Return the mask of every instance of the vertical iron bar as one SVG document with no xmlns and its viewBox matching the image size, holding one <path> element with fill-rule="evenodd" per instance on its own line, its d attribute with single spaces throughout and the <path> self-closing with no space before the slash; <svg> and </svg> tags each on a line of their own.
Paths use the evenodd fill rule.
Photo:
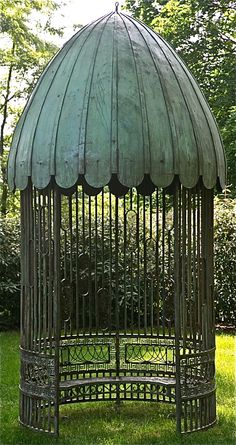
<svg viewBox="0 0 236 445">
<path fill-rule="evenodd" d="M 104 269 L 105 263 L 104 265 L 105 260 L 104 253 L 104 189 L 102 189 L 102 287 L 104 290 Z"/>
<path fill-rule="evenodd" d="M 205 194 L 205 190 L 202 185 L 201 190 L 201 198 L 202 196 L 201 205 L 201 261 L 201 303 L 202 325 L 202 344 L 203 350 L 207 349 L 207 333 L 208 329 L 207 324 L 207 319 L 206 315 L 207 311 L 206 302 L 206 290 L 207 286 L 206 281 L 206 251 L 205 247 L 206 243 L 206 233 L 207 228 L 205 223 L 206 205 Z"/>
<path fill-rule="evenodd" d="M 192 191 L 188 190 L 187 195 L 187 204 L 188 208 L 187 215 L 187 238 L 188 242 L 187 247 L 188 254 L 187 255 L 187 291 L 188 299 L 187 297 L 188 305 L 189 319 L 188 321 L 189 333 L 189 337 L 192 341 L 193 339 L 193 335 L 192 310 L 193 310 L 192 305 L 192 250 L 192 220 L 191 215 L 192 217 L 191 200 L 191 192 Z M 192 346 L 192 342 L 191 340 L 191 344 Z"/>
<path fill-rule="evenodd" d="M 200 343 L 202 333 L 201 332 L 202 319 L 201 314 L 201 199 L 200 188 L 201 187 L 197 186 L 197 278 L 198 276 L 197 283 L 197 314 L 198 336 L 198 340 Z"/>
<path fill-rule="evenodd" d="M 70 287 L 70 291 L 69 296 L 70 300 L 69 305 L 70 311 L 69 315 L 70 331 L 70 336 L 72 335 L 73 331 L 73 324 L 72 315 L 74 311 L 73 304 L 73 293 L 72 289 L 73 283 L 73 223 L 72 202 L 72 196 L 71 194 L 68 198 L 69 216 L 69 259 L 70 263 L 69 267 Z"/>
<path fill-rule="evenodd" d="M 205 347 L 208 349 L 214 346 L 215 343 L 214 320 L 213 287 L 213 219 L 213 190 L 202 189 L 203 197 L 202 220 L 202 255 L 204 259 L 205 265 L 205 269 L 204 298 L 204 310 L 205 318 L 204 322 L 205 332 Z"/>
<path fill-rule="evenodd" d="M 82 191 L 82 238 L 83 252 L 84 256 L 86 252 L 85 233 L 86 215 L 86 211 L 85 194 L 83 189 Z M 85 335 L 86 329 L 86 299 L 83 295 L 82 302 L 82 319 L 83 335 Z"/>
<path fill-rule="evenodd" d="M 65 228 L 63 229 L 64 235 L 64 256 L 63 260 L 64 262 L 64 278 L 67 279 L 67 232 Z"/>
<path fill-rule="evenodd" d="M 98 335 L 98 326 L 99 316 L 98 299 L 97 290 L 98 292 L 97 283 L 97 252 L 98 232 L 98 203 L 97 196 L 96 194 L 94 202 L 95 208 L 95 237 L 94 256 L 94 264 L 95 262 L 94 269 L 94 285 L 95 305 L 95 322 L 96 332 Z"/>
<path fill-rule="evenodd" d="M 197 320 L 197 293 L 196 272 L 197 274 L 196 267 L 196 189 L 194 189 L 193 194 L 193 210 L 192 208 L 193 216 L 193 234 L 192 232 L 193 240 L 193 298 L 194 302 L 193 315 L 193 342 L 194 352 L 196 352 L 196 340 Z"/>
<path fill-rule="evenodd" d="M 182 302 L 181 302 L 183 317 L 183 353 L 187 352 L 186 351 L 187 327 L 187 314 L 186 293 L 186 190 L 183 186 L 182 191 Z"/>
<path fill-rule="evenodd" d="M 37 348 L 38 326 L 38 318 L 37 314 L 38 302 L 38 269 L 37 260 L 38 254 L 37 250 L 38 240 L 38 232 L 37 215 L 38 211 L 37 204 L 37 193 L 35 187 L 33 191 L 34 197 L 34 207 L 33 218 L 33 222 L 34 228 L 33 226 L 34 235 L 33 239 L 34 247 L 33 246 L 34 252 L 34 344 L 34 350 L 38 349 Z"/>
<path fill-rule="evenodd" d="M 83 244 L 83 253 L 85 253 L 85 195 L 83 189 L 82 192 L 82 230 L 83 236 L 82 240 Z"/>
<path fill-rule="evenodd" d="M 178 234 L 179 238 L 179 258 L 180 262 L 179 269 L 179 280 L 180 292 L 179 296 L 180 300 L 180 317 L 179 324 L 180 334 L 180 338 L 184 337 L 183 336 L 183 329 L 182 331 L 183 325 L 183 317 L 182 296 L 182 260 L 183 262 L 182 253 L 182 190 L 183 186 L 179 186 L 178 201 L 178 208 L 179 228 Z"/>
<path fill-rule="evenodd" d="M 119 206 L 118 199 L 116 196 L 115 201 L 115 302 L 116 322 L 116 332 L 119 336 L 119 277 L 118 264 L 119 256 L 118 258 L 119 252 Z"/>
<path fill-rule="evenodd" d="M 168 283 L 171 283 L 171 231 L 172 230 L 168 229 L 167 234 L 168 253 Z M 169 317 L 167 326 L 168 330 L 168 335 L 171 336 L 171 308 L 169 308 Z M 169 304 L 171 303 L 170 299 L 170 295 L 169 294 L 168 299 Z"/>
<path fill-rule="evenodd" d="M 92 224 L 91 205 L 91 196 L 89 195 L 89 240 L 89 330 L 90 336 L 92 333 L 92 275 L 91 271 L 92 253 L 92 229 L 91 224 Z"/>
<path fill-rule="evenodd" d="M 34 337 L 34 244 L 33 221 L 33 190 L 31 186 L 29 196 L 29 222 L 28 220 L 29 228 L 29 287 L 30 309 L 30 347 L 31 351 L 33 349 Z M 32 417 L 32 404 L 30 401 L 30 414 Z"/>
<path fill-rule="evenodd" d="M 198 399 L 195 399 L 195 411 L 194 409 L 195 415 L 195 426 L 194 424 L 196 431 L 198 428 Z"/>
<path fill-rule="evenodd" d="M 29 196 L 29 222 L 28 220 L 29 228 L 29 284 L 30 312 L 30 338 L 29 342 L 31 351 L 33 348 L 33 343 L 34 321 L 34 315 L 33 311 L 34 307 L 34 245 L 33 222 L 33 190 L 31 186 Z M 32 403 L 30 406 L 30 410 L 32 410 Z M 32 415 L 32 412 L 29 414 Z"/>
<path fill-rule="evenodd" d="M 150 321 L 151 335 L 153 335 L 153 274 L 152 272 L 152 276 L 149 280 L 149 284 L 150 300 Z M 153 233 L 152 224 L 153 226 L 152 217 L 153 216 L 152 213 L 153 209 L 152 204 L 152 195 L 150 195 L 149 200 L 149 225 L 150 237 L 149 235 L 150 241 L 150 250 L 152 247 L 152 253 L 153 251 L 152 245 L 153 243 Z M 151 265 L 150 263 L 151 270 L 153 271 L 153 264 Z M 149 254 L 151 255 L 151 250 Z"/>
<path fill-rule="evenodd" d="M 138 290 L 138 335 L 140 335 L 140 310 L 141 312 L 140 301 L 141 296 L 140 293 L 140 232 L 140 196 L 138 192 L 137 195 L 137 270 Z"/>
<path fill-rule="evenodd" d="M 144 333 L 146 336 L 147 332 L 147 267 L 146 260 L 147 262 L 146 253 L 146 210 L 145 206 L 146 202 L 145 200 L 145 196 L 143 196 L 143 241 L 144 261 Z"/>
<path fill-rule="evenodd" d="M 166 256 L 165 249 L 165 236 L 166 216 L 166 198 L 165 191 L 163 188 L 162 195 L 162 303 L 163 307 L 162 308 L 162 328 L 163 336 L 165 336 L 165 322 L 166 310 L 165 305 L 166 307 L 165 300 L 165 295 L 166 291 L 165 288 L 166 284 L 165 273 L 165 254 Z"/>
<path fill-rule="evenodd" d="M 207 239 L 207 245 L 208 251 L 207 249 L 208 267 L 208 275 L 207 275 L 209 286 L 209 305 L 208 303 L 210 320 L 209 322 L 210 324 L 211 337 L 209 347 L 215 347 L 215 318 L 214 295 L 214 190 L 207 190 L 208 200 L 208 214 L 207 219 L 209 226 L 209 235 Z M 212 396 L 213 404 L 214 402 L 214 396 Z M 215 412 L 215 406 L 214 409 Z"/>
<path fill-rule="evenodd" d="M 38 341 L 38 345 L 39 353 L 41 350 L 41 331 L 42 325 L 41 327 L 42 319 L 42 303 L 41 299 L 42 289 L 42 226 L 41 228 L 42 220 L 42 219 L 41 196 L 39 192 L 38 193 L 38 237 L 39 235 L 38 244 L 38 277 L 39 275 L 38 284 L 38 328 L 39 326 L 38 333 L 39 337 Z"/>
<path fill-rule="evenodd" d="M 180 281 L 179 283 L 180 273 L 179 269 L 180 265 L 180 253 L 179 222 L 179 196 L 180 194 L 179 185 L 176 185 L 174 195 L 174 268 L 175 290 L 174 298 L 175 306 L 175 344 L 176 366 L 176 422 L 177 432 L 181 434 L 181 416 L 182 406 L 181 397 L 180 374 Z"/>
<path fill-rule="evenodd" d="M 127 281 L 126 283 L 127 277 L 127 272 L 126 270 L 127 266 L 126 255 L 127 235 L 127 226 L 126 207 L 126 197 L 124 194 L 123 201 L 123 205 L 124 229 L 124 243 L 123 247 L 124 263 L 124 332 L 126 335 L 127 331 Z"/>
<path fill-rule="evenodd" d="M 150 215 L 149 216 L 150 220 L 149 218 L 150 225 L 149 226 L 150 235 L 150 239 L 152 239 L 152 234 L 153 236 L 152 231 L 152 195 L 150 195 L 149 200 L 150 201 L 149 206 Z"/>
<path fill-rule="evenodd" d="M 53 309 L 54 325 L 55 333 L 54 331 L 55 343 L 55 375 L 56 393 L 54 409 L 55 409 L 54 424 L 55 434 L 58 435 L 59 431 L 59 358 L 60 336 L 60 285 L 61 281 L 60 266 L 60 259 L 61 255 L 60 248 L 60 238 L 61 216 L 61 198 L 59 190 L 55 188 L 54 193 L 54 200 L 53 205 L 54 209 L 53 222 L 54 228 L 53 233 L 54 231 L 54 302 Z"/>
<path fill-rule="evenodd" d="M 52 245 L 52 194 L 50 189 L 48 192 L 48 223 L 47 221 L 48 229 L 48 329 L 49 347 L 50 355 L 52 352 L 52 326 L 53 296 L 53 267 L 52 262 L 53 258 Z"/>
<path fill-rule="evenodd" d="M 151 278 L 150 281 L 150 326 L 151 330 L 150 332 L 152 336 L 153 334 L 153 278 Z"/>
<path fill-rule="evenodd" d="M 112 207 L 112 198 L 110 190 L 109 192 L 109 257 L 110 261 L 109 280 L 109 332 L 111 335 L 112 325 L 112 296 L 113 298 L 112 291 L 112 282 L 113 278 L 112 273 L 113 260 L 112 253 Z"/>
<path fill-rule="evenodd" d="M 120 352 L 119 327 L 119 277 L 118 273 L 119 251 L 119 204 L 118 199 L 119 198 L 115 197 L 115 309 L 116 331 L 116 375 L 119 376 L 120 374 Z M 120 397 L 119 384 L 117 384 L 116 387 L 116 402 L 119 407 Z"/>
<path fill-rule="evenodd" d="M 42 314 L 43 326 L 43 346 L 44 354 L 46 351 L 46 346 L 47 328 L 46 324 L 47 314 L 47 277 L 46 258 L 47 254 L 46 237 L 46 218 L 45 214 L 46 202 L 46 198 L 44 194 L 42 197 L 42 270 L 43 278 L 42 276 L 43 294 Z"/>
<path fill-rule="evenodd" d="M 32 244 L 32 224 L 33 226 L 32 217 L 32 189 L 31 185 L 27 187 L 26 202 L 27 209 L 26 218 L 26 253 L 25 251 L 26 257 L 26 306 L 22 309 L 27 312 L 26 319 L 26 349 L 32 350 L 32 323 L 33 319 L 32 314 L 32 309 L 33 304 L 32 295 Z M 26 407 L 26 414 L 27 424 L 31 426 L 32 418 L 32 398 L 27 396 Z"/>
<path fill-rule="evenodd" d="M 134 257 L 133 250 L 131 250 L 130 255 L 130 288 L 131 306 L 131 334 L 133 334 L 134 330 L 134 309 L 133 292 L 133 284 L 134 286 L 133 279 L 133 259 Z"/>
<path fill-rule="evenodd" d="M 75 294 L 76 302 L 75 306 L 76 314 L 76 334 L 78 337 L 79 331 L 79 308 L 80 310 L 79 303 L 79 266 L 78 262 L 79 254 L 79 204 L 78 191 L 78 187 L 76 188 L 75 197 L 75 203 L 76 207 L 75 212 L 76 232 L 76 256 L 75 260 L 76 276 L 76 296 Z"/>
<path fill-rule="evenodd" d="M 159 315 L 160 309 L 159 310 L 160 301 L 160 287 L 159 266 L 159 192 L 157 187 L 156 192 L 156 320 L 157 336 L 159 336 L 160 328 L 160 313 Z"/>
</svg>

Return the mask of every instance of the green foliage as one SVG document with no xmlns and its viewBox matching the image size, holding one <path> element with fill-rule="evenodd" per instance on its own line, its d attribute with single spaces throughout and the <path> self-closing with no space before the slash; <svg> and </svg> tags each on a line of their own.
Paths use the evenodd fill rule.
<svg viewBox="0 0 236 445">
<path fill-rule="evenodd" d="M 195 76 L 206 97 L 215 116 L 221 131 L 228 161 L 228 183 L 232 185 L 232 193 L 236 194 L 236 153 L 235 122 L 236 118 L 235 99 L 235 73 L 236 65 L 235 48 L 236 38 L 235 34 L 236 24 L 236 12 L 234 2 L 227 0 L 169 0 L 161 3 L 161 7 L 157 7 L 158 2 L 146 0 L 131 1 L 127 0 L 126 6 L 135 16 L 140 18 L 162 35 L 166 40 L 170 42 Z"/>
<path fill-rule="evenodd" d="M 96 281 L 97 289 L 103 288 L 107 290 L 100 297 L 101 303 L 104 307 L 103 313 L 104 319 L 99 322 L 106 324 L 109 298 L 110 294 L 114 305 L 116 290 L 116 276 L 118 276 L 119 294 L 121 313 L 121 325 L 123 322 L 122 317 L 124 305 L 124 270 L 126 270 L 126 308 L 130 308 L 131 300 L 136 301 L 139 292 L 143 295 L 145 283 L 143 268 L 139 268 L 136 247 L 136 241 L 132 231 L 132 214 L 130 214 L 130 230 L 127 226 L 127 236 L 125 242 L 126 257 L 124 259 L 124 244 L 119 244 L 119 251 L 118 274 L 114 260 L 110 269 L 110 228 L 108 214 L 104 221 L 104 232 L 102 236 L 101 221 L 98 217 L 97 233 L 94 232 L 94 226 L 92 226 L 92 251 L 91 264 L 88 255 L 83 255 L 83 244 L 79 245 L 80 286 L 82 293 L 86 294 L 88 289 L 94 294 Z M 233 324 L 235 319 L 236 273 L 236 207 L 235 200 L 221 196 L 215 198 L 215 289 L 216 323 Z M 19 222 L 14 218 L 9 217 L 0 221 L 0 274 L 1 278 L 0 291 L 0 329 L 6 329 L 19 325 L 20 272 Z M 170 232 L 166 231 L 164 269 L 159 264 L 159 286 L 161 297 L 165 297 L 166 306 L 170 312 L 165 315 L 171 319 L 173 299 L 173 280 L 164 278 L 163 270 L 168 270 L 168 261 L 173 268 L 173 239 L 169 238 Z M 61 303 L 62 317 L 66 317 L 70 311 L 70 299 L 67 294 L 68 288 L 68 280 L 62 280 L 62 299 Z M 152 269 L 155 264 L 155 242 L 153 246 L 149 246 L 147 261 L 147 283 L 154 273 Z M 69 253 L 70 249 L 69 233 L 65 231 L 65 241 L 62 235 L 62 270 L 64 266 L 64 258 L 69 261 L 70 257 Z M 67 227 L 65 200 L 63 200 L 64 212 L 63 227 Z M 72 235 L 73 255 L 75 255 L 76 238 L 73 230 Z M 95 262 L 95 255 L 94 246 L 96 236 L 96 251 L 97 277 L 94 276 Z M 137 278 L 137 282 L 133 281 L 131 286 L 131 277 L 130 270 L 132 257 L 132 272 Z M 79 221 L 79 239 L 82 240 L 82 221 Z M 112 220 L 111 231 L 115 240 L 115 224 Z M 122 239 L 123 224 L 119 223 L 120 240 Z M 89 227 L 88 215 L 85 215 L 85 227 Z M 137 324 L 138 314 L 134 313 L 133 323 Z M 91 275 L 88 283 L 88 270 L 91 266 Z M 170 260 L 168 256 L 168 243 L 170 247 Z M 85 244 L 89 241 L 86 233 Z M 139 255 L 143 254 L 141 245 Z M 162 315 L 162 309 L 160 305 L 160 318 Z M 151 237 L 147 231 L 146 238 Z M 143 308 L 141 304 L 140 309 L 142 315 Z M 63 248 L 67 252 L 64 257 Z M 130 289 L 132 289 L 132 300 L 131 296 Z M 104 262 L 102 263 L 102 251 Z M 159 242 L 161 250 L 161 240 Z"/>
<path fill-rule="evenodd" d="M 13 218 L 0 219 L 0 278 L 1 276 L 0 285 L 0 330 L 5 330 L 19 327 L 20 290 L 20 229 L 18 220 Z"/>
<path fill-rule="evenodd" d="M 6 164 L 4 154 L 8 152 L 10 145 L 14 127 L 26 101 L 42 71 L 46 64 L 55 53 L 58 48 L 49 41 L 49 37 L 54 34 L 61 35 L 62 29 L 56 30 L 52 28 L 51 22 L 54 11 L 60 7 L 60 1 L 46 0 L 25 0 L 21 1 L 9 0 L 0 0 L 0 66 L 1 70 L 0 89 L 0 154 L 3 158 L 0 161 L 0 214 L 5 217 L 8 212 L 7 204 L 8 194 L 6 183 Z M 46 35 L 47 39 L 41 38 L 42 34 Z"/>
<path fill-rule="evenodd" d="M 138 0 L 140 1 L 132 0 L 126 0 L 125 8 L 131 11 L 132 11 L 133 16 L 140 19 L 149 25 L 152 23 L 154 17 L 156 17 L 166 3 L 168 3 L 168 0 L 158 0 L 160 1 L 154 0 L 155 1 L 149 0 Z"/>
<path fill-rule="evenodd" d="M 162 235 L 162 223 L 161 218 L 159 214 L 159 230 L 158 249 L 161 254 L 164 245 L 164 262 L 161 255 L 157 266 L 156 258 L 157 246 L 150 231 L 150 226 L 146 223 L 145 234 L 146 244 L 143 243 L 143 212 L 139 211 L 139 233 L 137 233 L 137 216 L 135 202 L 137 195 L 133 192 L 133 206 L 131 211 L 129 194 L 125 196 L 127 217 L 124 230 L 123 211 L 123 199 L 121 199 L 118 226 L 119 242 L 117 263 L 115 243 L 116 235 L 115 210 L 115 198 L 112 199 L 112 216 L 110 220 L 109 205 L 109 195 L 105 188 L 104 199 L 104 224 L 102 228 L 101 202 L 101 193 L 97 198 L 98 207 L 97 228 L 94 222 L 93 204 L 91 213 L 92 217 L 89 223 L 88 207 L 85 206 L 84 219 L 79 213 L 78 230 L 78 253 L 79 283 L 80 293 L 84 296 L 80 301 L 81 307 L 83 298 L 88 298 L 88 292 L 93 297 L 99 289 L 99 326 L 106 329 L 110 307 L 115 308 L 117 293 L 119 302 L 119 322 L 121 329 L 125 324 L 125 317 L 128 326 L 138 326 L 140 319 L 144 319 L 145 310 L 148 314 L 157 311 L 156 295 L 159 294 L 159 314 L 160 320 L 165 319 L 166 324 L 174 326 L 174 284 L 173 223 L 172 198 L 166 195 L 166 208 L 170 208 L 166 216 L 166 224 L 170 230 L 166 230 L 163 242 Z M 75 326 L 75 314 L 72 308 L 76 307 L 75 298 L 76 293 L 75 284 L 70 287 L 69 279 L 62 279 L 61 317 L 65 320 L 72 316 L 72 325 Z M 62 231 L 61 242 L 61 265 L 62 275 L 66 263 L 66 270 L 70 270 L 70 251 L 72 245 L 72 259 L 76 254 L 75 250 L 76 242 L 76 227 L 74 224 L 71 232 L 72 240 L 71 244 L 67 231 Z M 62 227 L 69 227 L 68 203 L 65 196 L 62 200 Z M 147 222 L 149 218 L 149 204 L 146 198 L 146 212 L 145 217 Z M 76 277 L 76 262 L 74 258 L 73 265 L 73 276 Z M 156 230 L 154 216 L 153 215 L 152 226 L 152 234 Z M 143 208 L 143 197 L 139 196 L 140 209 Z M 87 304 L 86 319 L 89 323 L 89 308 Z M 75 219 L 75 201 L 72 205 L 72 213 Z M 153 209 L 155 208 L 156 198 L 154 195 L 152 201 Z M 91 239 L 89 235 L 89 224 L 91 224 Z M 70 305 L 70 293 L 74 304 Z M 156 268 L 158 268 L 158 279 L 156 279 Z M 113 319 L 114 325 L 111 327 L 115 329 L 115 319 Z M 153 295 L 153 303 L 149 296 Z"/>
<path fill-rule="evenodd" d="M 222 322 L 234 324 L 236 317 L 236 203 L 234 199 L 218 197 L 215 200 L 215 281 L 216 309 L 216 320 Z"/>
<path fill-rule="evenodd" d="M 41 38 L 39 34 L 43 32 L 50 36 L 51 30 L 51 19 L 54 10 L 58 8 L 58 3 L 53 1 L 48 0 L 36 1 L 38 0 L 16 2 L 11 0 L 0 0 L 0 34 L 1 38 L 0 55 L 0 61 L 3 72 L 0 85 L 1 107 L 3 109 L 7 99 L 8 114 L 14 114 L 14 108 L 19 106 L 22 110 L 22 105 L 28 96 L 47 62 L 55 53 L 58 48 L 49 41 Z M 34 20 L 32 14 L 41 13 L 41 17 Z M 47 16 L 47 22 L 44 21 L 42 16 Z M 61 34 L 62 30 L 58 30 L 57 34 Z M 9 71 L 12 70 L 11 75 L 9 80 Z M 20 104 L 15 102 L 20 99 Z M 10 134 L 12 129 L 10 127 Z"/>
<path fill-rule="evenodd" d="M 40 64 L 44 64 L 56 49 L 55 46 L 44 40 L 39 37 L 39 31 L 51 33 L 51 22 L 53 11 L 59 7 L 59 3 L 54 1 L 46 0 L 39 1 L 35 0 L 28 1 L 26 0 L 18 2 L 10 0 L 0 0 L 0 30 L 1 36 L 7 38 L 8 43 L 0 52 L 1 58 L 3 65 L 13 63 L 16 70 L 28 71 L 30 69 L 37 70 Z M 40 13 L 48 17 L 45 25 L 43 20 L 34 20 L 32 14 Z M 60 35 L 63 30 L 60 29 L 55 32 Z M 11 50 L 13 44 L 15 47 L 14 55 Z"/>
</svg>

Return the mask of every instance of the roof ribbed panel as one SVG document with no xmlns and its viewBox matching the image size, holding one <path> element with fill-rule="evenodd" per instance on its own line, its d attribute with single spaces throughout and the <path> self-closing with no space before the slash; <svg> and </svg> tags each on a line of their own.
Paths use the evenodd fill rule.
<svg viewBox="0 0 236 445">
<path fill-rule="evenodd" d="M 155 186 L 164 187 L 169 186 L 177 174 L 184 187 L 192 188 L 201 177 L 206 188 L 213 188 L 219 178 L 221 188 L 225 188 L 225 161 L 224 152 L 217 127 L 205 99 L 193 77 L 168 43 L 142 23 L 124 14 L 111 13 L 81 29 L 58 53 L 50 63 L 41 77 L 16 127 L 8 163 L 8 180 L 10 189 L 25 189 L 30 176 L 34 186 L 40 189 L 46 188 L 53 176 L 61 188 L 71 188 L 82 175 L 90 186 L 96 188 L 106 186 L 114 173 L 121 184 L 127 187 L 137 187 L 148 174 Z"/>
</svg>

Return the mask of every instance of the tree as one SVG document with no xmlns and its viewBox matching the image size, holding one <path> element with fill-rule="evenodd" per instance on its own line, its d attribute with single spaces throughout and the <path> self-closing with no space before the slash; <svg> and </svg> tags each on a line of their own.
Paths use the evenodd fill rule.
<svg viewBox="0 0 236 445">
<path fill-rule="evenodd" d="M 62 29 L 56 30 L 51 26 L 51 21 L 53 13 L 59 6 L 58 2 L 51 0 L 25 0 L 18 2 L 11 0 L 0 0 L 0 68 L 2 76 L 0 82 L 0 111 L 1 115 L 0 132 L 0 153 L 1 159 L 0 188 L 1 192 L 0 203 L 0 212 L 3 217 L 7 212 L 7 199 L 8 193 L 7 189 L 6 166 L 7 152 L 9 148 L 14 126 L 21 112 L 26 100 L 48 60 L 55 54 L 57 47 L 53 44 L 41 38 L 39 33 L 56 34 L 61 35 Z"/>
<path fill-rule="evenodd" d="M 159 3 L 155 1 L 141 0 L 135 1 L 127 0 L 126 7 L 130 9 L 135 16 L 140 18 L 150 25 L 172 44 L 195 76 L 207 99 L 219 125 L 225 146 L 228 163 L 228 183 L 232 185 L 236 195 L 236 163 L 235 130 L 236 109 L 235 104 L 235 70 L 236 66 L 235 49 L 236 38 L 233 32 L 236 28 L 236 18 L 235 3 L 229 0 L 171 0 Z"/>
<path fill-rule="evenodd" d="M 155 17 L 159 14 L 163 6 L 168 3 L 168 0 L 161 0 L 157 1 L 147 0 L 138 0 L 140 1 L 132 0 L 126 0 L 125 8 L 131 11 L 132 11 L 133 16 L 140 19 L 147 24 L 150 25 Z"/>
</svg>

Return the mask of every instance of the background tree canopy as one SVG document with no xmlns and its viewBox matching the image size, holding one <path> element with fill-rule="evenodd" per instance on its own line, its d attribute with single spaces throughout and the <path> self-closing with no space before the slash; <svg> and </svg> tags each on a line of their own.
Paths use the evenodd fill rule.
<svg viewBox="0 0 236 445">
<path fill-rule="evenodd" d="M 236 50 L 236 3 L 229 0 L 164 0 L 160 1 L 144 0 L 127 0 L 125 7 L 130 10 L 135 17 L 140 19 L 157 31 L 173 46 L 195 76 L 211 107 L 220 129 L 226 152 L 228 164 L 228 182 L 232 194 L 236 196 L 236 129 L 235 125 L 236 119 L 235 90 Z"/>
<path fill-rule="evenodd" d="M 0 0 L 0 111 L 1 115 L 0 126 L 0 154 L 1 158 L 0 183 L 0 213 L 4 216 L 9 211 L 7 202 L 8 194 L 6 182 L 6 161 L 14 127 L 26 101 L 43 69 L 46 64 L 58 49 L 55 45 L 40 37 L 42 35 L 62 35 L 62 29 L 54 29 L 51 25 L 51 21 L 54 11 L 59 8 L 61 2 L 50 0 L 26 0 L 22 1 L 8 0 Z"/>
</svg>

